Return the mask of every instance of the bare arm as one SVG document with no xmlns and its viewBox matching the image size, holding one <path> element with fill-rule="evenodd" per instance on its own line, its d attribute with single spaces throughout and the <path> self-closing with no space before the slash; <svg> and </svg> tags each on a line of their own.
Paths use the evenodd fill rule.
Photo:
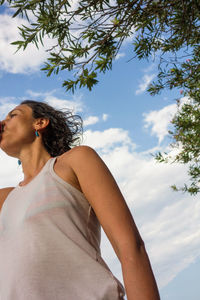
<svg viewBox="0 0 200 300">
<path fill-rule="evenodd" d="M 14 188 L 15 187 L 6 187 L 8 188 L 4 188 L 0 189 L 0 211 L 2 207 L 4 202 L 8 195 Z"/>
<path fill-rule="evenodd" d="M 73 154 L 70 159 L 72 168 L 78 179 L 81 188 L 87 199 L 93 208 L 121 263 L 123 276 L 128 300 L 158 300 L 160 299 L 157 287 L 145 247 L 131 214 L 121 193 L 113 177 L 108 169 L 101 159 L 94 150 L 86 146 L 81 146 L 73 149 Z"/>
</svg>

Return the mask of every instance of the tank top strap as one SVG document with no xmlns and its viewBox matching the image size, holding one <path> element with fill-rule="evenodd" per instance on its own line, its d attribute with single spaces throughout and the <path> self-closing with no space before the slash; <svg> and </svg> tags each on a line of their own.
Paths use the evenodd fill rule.
<svg viewBox="0 0 200 300">
<path fill-rule="evenodd" d="M 54 169 L 54 164 L 57 158 L 57 156 L 54 157 L 51 157 L 51 159 L 49 159 L 49 163 L 47 167 L 49 171 L 51 174 L 54 173 L 53 167 Z"/>
<path fill-rule="evenodd" d="M 43 171 L 49 170 L 51 168 L 52 162 L 53 161 L 55 161 L 56 157 L 50 157 L 48 161 L 46 163 L 41 171 L 43 174 Z"/>
</svg>

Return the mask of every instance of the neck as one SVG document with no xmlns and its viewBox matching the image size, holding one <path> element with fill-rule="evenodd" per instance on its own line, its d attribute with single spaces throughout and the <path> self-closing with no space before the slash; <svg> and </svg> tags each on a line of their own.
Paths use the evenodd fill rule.
<svg viewBox="0 0 200 300">
<path fill-rule="evenodd" d="M 51 157 L 51 155 L 45 150 L 40 152 L 35 152 L 23 153 L 19 158 L 21 162 L 22 166 L 22 170 L 24 174 L 24 181 L 27 181 L 36 176 L 40 171 L 46 163 Z"/>
</svg>

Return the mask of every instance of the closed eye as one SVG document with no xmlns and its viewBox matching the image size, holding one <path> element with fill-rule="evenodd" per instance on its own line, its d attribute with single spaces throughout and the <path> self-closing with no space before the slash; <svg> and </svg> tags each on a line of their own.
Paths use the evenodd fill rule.
<svg viewBox="0 0 200 300">
<path fill-rule="evenodd" d="M 11 119 L 13 116 L 16 116 L 16 114 L 10 114 Z"/>
</svg>

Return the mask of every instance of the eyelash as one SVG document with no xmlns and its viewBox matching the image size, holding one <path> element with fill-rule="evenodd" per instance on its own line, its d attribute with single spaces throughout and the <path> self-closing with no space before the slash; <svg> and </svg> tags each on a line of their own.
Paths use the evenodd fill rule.
<svg viewBox="0 0 200 300">
<path fill-rule="evenodd" d="M 10 116 L 11 118 L 17 114 L 11 114 Z"/>
</svg>

